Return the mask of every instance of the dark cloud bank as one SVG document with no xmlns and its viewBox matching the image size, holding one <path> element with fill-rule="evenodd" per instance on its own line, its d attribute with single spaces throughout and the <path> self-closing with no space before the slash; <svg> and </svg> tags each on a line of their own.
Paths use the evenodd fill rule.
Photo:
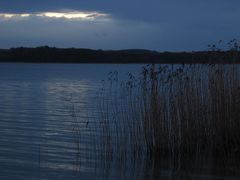
<svg viewBox="0 0 240 180">
<path fill-rule="evenodd" d="M 32 14 L 46 12 L 71 12 L 75 11 L 84 12 L 96 12 L 108 14 L 108 19 L 84 20 L 76 20 L 61 18 L 38 17 L 34 16 L 20 19 L 15 18 L 9 19 L 0 19 L 0 48 L 6 48 L 16 46 L 33 46 L 46 45 L 61 47 L 82 47 L 98 49 L 115 49 L 138 48 L 150 49 L 162 51 L 179 51 L 204 50 L 209 43 L 213 43 L 221 39 L 226 42 L 231 39 L 240 37 L 240 25 L 238 22 L 240 15 L 240 1 L 234 0 L 227 1 L 217 0 L 188 1 L 166 0 L 121 0 L 102 1 L 96 0 L 81 1 L 71 0 L 44 0 L 40 1 L 24 0 L 11 0 L 7 1 L 0 1 L 0 13 L 28 13 Z"/>
</svg>

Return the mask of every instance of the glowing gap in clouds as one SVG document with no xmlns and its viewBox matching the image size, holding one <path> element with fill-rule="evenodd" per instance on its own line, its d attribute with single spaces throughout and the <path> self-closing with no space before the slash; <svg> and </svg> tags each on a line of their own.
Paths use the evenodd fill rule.
<svg viewBox="0 0 240 180">
<path fill-rule="evenodd" d="M 75 19 L 91 20 L 101 17 L 106 17 L 107 15 L 107 14 L 95 12 L 90 13 L 84 12 L 70 12 L 66 13 L 56 12 L 44 12 L 46 13 L 41 13 L 36 15 L 39 16 L 53 18 L 58 18 Z"/>
<path fill-rule="evenodd" d="M 97 12 L 87 12 L 75 11 L 72 11 L 68 12 L 45 12 L 28 14 L 12 13 L 0 13 L 0 18 L 9 19 L 16 19 L 30 17 L 37 17 L 56 18 L 72 19 L 81 20 L 89 20 L 104 19 L 108 19 L 108 14 Z"/>
<path fill-rule="evenodd" d="M 28 17 L 32 14 L 16 14 L 4 13 L 0 13 L 0 18 L 17 18 L 21 17 L 19 18 L 24 17 Z"/>
</svg>

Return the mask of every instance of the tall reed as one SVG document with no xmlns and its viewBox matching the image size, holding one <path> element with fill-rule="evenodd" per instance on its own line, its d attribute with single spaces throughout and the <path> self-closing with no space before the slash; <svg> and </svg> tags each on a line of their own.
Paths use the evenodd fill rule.
<svg viewBox="0 0 240 180">
<path fill-rule="evenodd" d="M 208 157 L 213 156 L 217 158 L 226 158 L 232 156 L 237 157 L 240 151 L 240 66 L 236 64 L 225 65 L 221 64 L 216 65 L 197 64 L 193 65 L 150 65 L 143 67 L 142 71 L 139 77 L 134 77 L 130 72 L 128 81 L 120 82 L 117 78 L 117 73 L 111 73 L 109 79 L 102 90 L 99 108 L 102 112 L 101 125 L 102 146 L 110 159 L 113 154 L 120 153 L 122 157 L 135 159 L 144 155 L 150 156 L 171 157 L 177 160 L 202 156 Z"/>
</svg>

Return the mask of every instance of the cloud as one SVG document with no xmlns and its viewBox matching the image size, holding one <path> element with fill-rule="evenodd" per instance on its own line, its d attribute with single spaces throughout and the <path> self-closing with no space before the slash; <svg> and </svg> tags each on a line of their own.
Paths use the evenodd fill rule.
<svg viewBox="0 0 240 180">
<path fill-rule="evenodd" d="M 219 14 L 224 15 L 230 12 L 239 12 L 240 2 L 239 0 L 210 0 L 193 1 L 187 0 L 144 0 L 120 0 L 103 1 L 95 0 L 80 1 L 72 0 L 43 0 L 39 1 L 25 0 L 10 0 L 8 1 L 0 1 L 1 12 L 29 13 L 48 12 L 57 11 L 67 9 L 73 9 L 77 11 L 91 11 L 104 12 L 109 14 L 120 19 L 124 19 L 142 21 L 153 21 L 157 22 L 170 21 L 185 19 L 191 19 L 195 18 L 198 19 L 210 17 L 215 16 L 215 14 Z"/>
<path fill-rule="evenodd" d="M 227 1 L 223 0 L 201 0 L 203 1 L 177 0 L 120 0 L 103 1 L 95 0 L 82 1 L 70 0 L 43 0 L 39 1 L 25 0 L 12 0 L 8 1 L 0 1 L 1 12 L 0 19 L 0 47 L 45 45 L 46 44 L 61 47 L 84 47 L 108 49 L 135 48 L 145 48 L 159 50 L 163 51 L 168 50 L 174 50 L 178 51 L 185 50 L 202 50 L 207 47 L 207 44 L 215 42 L 221 39 L 227 41 L 233 38 L 240 38 L 240 24 L 237 23 L 240 16 L 240 0 L 234 0 Z"/>
<path fill-rule="evenodd" d="M 156 49 L 158 45 L 156 35 L 157 33 L 159 37 L 160 32 L 158 25 L 149 24 L 145 22 L 129 21 L 111 18 L 111 16 L 103 13 L 85 13 L 68 12 L 67 14 L 63 13 L 56 13 L 52 14 L 50 13 L 42 12 L 37 14 L 31 14 L 28 16 L 22 16 L 22 14 L 6 15 L 0 15 L 0 26 L 2 27 L 0 30 L 0 47 L 32 46 L 36 46 L 47 45 L 61 47 L 76 47 L 100 49 L 114 49 L 139 48 Z"/>
</svg>

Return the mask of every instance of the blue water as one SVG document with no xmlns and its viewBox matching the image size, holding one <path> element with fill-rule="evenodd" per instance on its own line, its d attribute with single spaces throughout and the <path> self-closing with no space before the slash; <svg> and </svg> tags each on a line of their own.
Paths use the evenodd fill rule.
<svg viewBox="0 0 240 180">
<path fill-rule="evenodd" d="M 91 163 L 82 164 L 80 169 L 77 161 L 78 149 L 76 143 L 77 138 L 74 132 L 77 123 L 85 123 L 94 114 L 95 108 L 94 100 L 101 85 L 101 80 L 106 78 L 110 71 L 118 70 L 123 77 L 130 71 L 136 71 L 140 65 L 98 65 L 56 64 L 0 64 L 0 179 L 66 179 L 83 177 L 88 176 L 92 176 L 95 170 Z M 77 113 L 77 122 L 72 118 L 72 107 L 73 103 Z M 86 138 L 88 133 L 86 128 L 82 128 L 81 132 L 85 131 Z M 84 158 L 89 161 L 89 157 L 81 157 L 81 162 L 84 162 Z M 87 151 L 87 150 L 81 147 L 81 151 Z"/>
<path fill-rule="evenodd" d="M 185 172 L 180 176 L 168 168 L 169 162 L 157 162 L 141 157 L 132 161 L 123 162 L 121 157 L 113 162 L 111 158 L 107 159 L 101 159 L 101 146 L 98 141 L 98 132 L 97 128 L 99 121 L 99 110 L 96 105 L 99 90 L 103 79 L 107 79 L 109 72 L 117 70 L 119 78 L 123 79 L 127 77 L 128 71 L 138 75 L 142 65 L 111 65 L 103 64 L 99 65 L 81 64 L 12 64 L 2 63 L 0 66 L 0 179 L 95 179 L 184 179 L 188 178 L 193 179 L 218 179 L 222 176 L 211 175 L 212 166 L 203 165 L 204 172 L 208 172 L 208 174 L 200 174 L 201 170 L 192 167 L 191 171 Z"/>
</svg>

